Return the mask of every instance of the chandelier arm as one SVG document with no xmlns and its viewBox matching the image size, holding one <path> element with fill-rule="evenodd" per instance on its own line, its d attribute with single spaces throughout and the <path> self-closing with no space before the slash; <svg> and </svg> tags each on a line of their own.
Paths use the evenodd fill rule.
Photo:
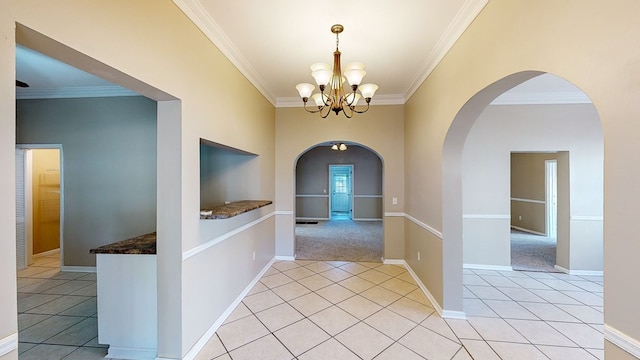
<svg viewBox="0 0 640 360">
<path fill-rule="evenodd" d="M 321 110 L 325 107 L 322 107 L 317 110 L 311 110 L 307 108 L 307 102 L 304 102 L 304 108 L 307 112 L 312 113 L 317 113 L 321 112 Z"/>
<path fill-rule="evenodd" d="M 319 110 L 322 119 L 329 117 L 328 116 L 331 112 L 332 111 L 330 106 L 325 106 L 320 109 Z M 327 112 L 323 114 L 322 111 L 322 110 L 327 109 Z"/>
<path fill-rule="evenodd" d="M 367 112 L 369 109 L 370 104 L 368 102 L 367 105 L 366 109 L 359 111 L 355 109 L 355 106 L 352 107 L 352 111 L 356 113 L 361 114 Z"/>
<path fill-rule="evenodd" d="M 343 107 L 342 109 L 342 113 L 343 113 L 345 117 L 349 119 L 352 118 L 354 112 L 352 107 Z M 347 108 L 349 111 L 351 112 L 347 112 Z"/>
</svg>

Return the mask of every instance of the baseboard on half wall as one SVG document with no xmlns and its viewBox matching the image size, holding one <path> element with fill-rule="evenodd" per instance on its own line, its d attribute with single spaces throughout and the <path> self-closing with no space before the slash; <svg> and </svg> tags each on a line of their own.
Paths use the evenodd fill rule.
<svg viewBox="0 0 640 360">
<path fill-rule="evenodd" d="M 603 271 L 581 270 L 570 270 L 558 265 L 554 265 L 555 269 L 566 274 L 572 275 L 593 276 L 603 276 Z"/>
<path fill-rule="evenodd" d="M 65 272 L 73 272 L 92 273 L 96 273 L 96 267 L 78 266 L 61 266 L 60 271 Z"/>
<path fill-rule="evenodd" d="M 513 268 L 510 266 L 491 265 L 477 264 L 463 264 L 463 268 L 468 269 L 486 270 L 505 271 L 513 271 Z"/>
<path fill-rule="evenodd" d="M 293 256 L 276 256 L 275 255 L 274 260 L 279 261 L 295 261 L 296 257 L 295 255 Z"/>
</svg>

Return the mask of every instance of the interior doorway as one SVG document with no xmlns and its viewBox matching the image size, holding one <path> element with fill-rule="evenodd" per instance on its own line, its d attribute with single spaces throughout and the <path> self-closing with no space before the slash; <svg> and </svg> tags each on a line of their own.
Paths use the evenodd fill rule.
<svg viewBox="0 0 640 360">
<path fill-rule="evenodd" d="M 62 263 L 62 232 L 63 207 L 62 154 L 61 145 L 16 145 L 16 261 L 17 269 L 22 269 L 34 263 L 33 258 L 47 256 L 59 253 L 60 263 Z"/>
<path fill-rule="evenodd" d="M 353 196 L 353 183 L 352 179 L 353 175 L 353 165 L 329 165 L 330 183 L 330 190 L 331 194 L 330 199 L 330 220 L 351 220 L 353 211 Z"/>
<path fill-rule="evenodd" d="M 557 160 L 545 160 L 545 169 L 546 207 L 546 236 L 552 238 L 557 238 Z"/>
</svg>

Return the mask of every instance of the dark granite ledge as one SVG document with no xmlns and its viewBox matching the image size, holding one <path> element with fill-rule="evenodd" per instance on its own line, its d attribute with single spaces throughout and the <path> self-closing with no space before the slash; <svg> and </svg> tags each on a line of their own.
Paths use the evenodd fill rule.
<svg viewBox="0 0 640 360">
<path fill-rule="evenodd" d="M 200 215 L 200 219 L 226 219 L 272 204 L 272 201 L 268 200 L 245 200 L 234 202 L 209 209 L 202 209 Z M 210 211 L 210 214 L 206 213 Z"/>
<path fill-rule="evenodd" d="M 156 255 L 156 232 L 152 232 L 144 235 L 106 245 L 90 250 L 90 253 L 95 254 L 145 254 Z"/>
</svg>

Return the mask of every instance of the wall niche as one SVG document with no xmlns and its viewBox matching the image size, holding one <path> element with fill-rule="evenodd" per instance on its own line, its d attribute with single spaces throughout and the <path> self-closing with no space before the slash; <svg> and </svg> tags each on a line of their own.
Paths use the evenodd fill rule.
<svg viewBox="0 0 640 360">
<path fill-rule="evenodd" d="M 263 206 L 271 201 L 252 200 L 259 198 L 260 180 L 258 155 L 213 142 L 205 139 L 200 139 L 200 206 L 202 219 L 214 219 L 227 218 Z"/>
</svg>

